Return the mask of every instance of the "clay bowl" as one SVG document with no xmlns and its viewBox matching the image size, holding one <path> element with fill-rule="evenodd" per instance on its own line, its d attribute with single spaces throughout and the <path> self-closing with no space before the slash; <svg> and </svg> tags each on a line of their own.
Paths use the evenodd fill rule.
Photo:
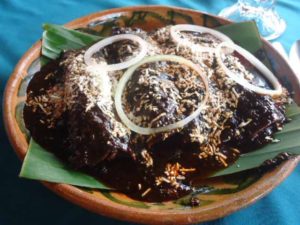
<svg viewBox="0 0 300 225">
<path fill-rule="evenodd" d="M 102 192 L 98 190 L 85 190 L 71 185 L 41 182 L 48 188 L 64 198 L 93 212 L 122 220 L 150 224 L 188 224 L 216 219 L 227 215 L 256 201 L 268 193 L 285 179 L 294 169 L 299 161 L 299 157 L 287 161 L 276 168 L 259 176 L 255 173 L 250 172 L 207 180 L 206 184 L 220 191 L 207 195 L 203 194 L 197 195 L 201 200 L 200 206 L 192 208 L 186 206 L 185 202 L 190 196 L 174 201 L 159 203 L 151 203 L 136 201 L 122 194 L 114 192 Z M 148 30 L 172 23 L 193 23 L 210 27 L 214 27 L 230 23 L 224 19 L 194 10 L 160 6 L 118 8 L 95 13 L 75 20 L 65 25 L 70 28 L 86 28 L 98 31 L 113 24 L 139 27 Z M 24 54 L 7 83 L 4 100 L 4 119 L 7 132 L 12 145 L 20 159 L 24 159 L 28 146 L 28 137 L 23 122 L 22 113 L 25 97 L 25 92 L 28 82 L 38 67 L 42 41 L 38 41 Z M 295 101 L 300 104 L 300 86 L 299 82 L 287 63 L 272 47 L 267 41 L 263 40 L 263 47 L 276 75 L 289 90 L 295 92 Z M 228 189 L 232 191 L 223 191 Z"/>
</svg>

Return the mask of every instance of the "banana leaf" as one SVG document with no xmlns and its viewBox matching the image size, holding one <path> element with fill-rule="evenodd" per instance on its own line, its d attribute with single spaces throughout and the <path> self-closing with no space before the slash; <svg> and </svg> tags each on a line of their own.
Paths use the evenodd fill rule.
<svg viewBox="0 0 300 225">
<path fill-rule="evenodd" d="M 261 148 L 255 151 L 244 154 L 242 154 L 238 160 L 234 164 L 229 167 L 225 169 L 220 171 L 212 176 L 219 176 L 231 174 L 254 168 L 258 167 L 265 161 L 273 158 L 277 156 L 278 154 L 286 152 L 295 155 L 299 155 L 300 153 L 300 108 L 294 103 L 287 107 L 286 115 L 291 121 L 285 125 L 283 131 L 277 132 L 274 136 L 275 139 L 279 140 L 279 142 L 273 143 L 268 144 Z"/>
<path fill-rule="evenodd" d="M 42 41 L 42 55 L 47 57 L 51 59 L 55 59 L 59 57 L 60 53 L 65 50 L 76 49 L 82 48 L 92 44 L 97 41 L 101 40 L 102 37 L 81 32 L 74 30 L 68 29 L 63 26 L 56 25 L 52 24 L 44 24 L 43 27 L 44 31 Z"/>
<path fill-rule="evenodd" d="M 44 149 L 37 143 L 31 138 L 28 151 L 24 160 L 22 168 L 20 173 L 20 177 L 51 182 L 69 184 L 82 187 L 95 188 L 105 190 L 111 190 L 111 189 L 93 177 L 81 172 L 74 170 L 69 167 L 64 163 L 58 159 L 55 155 L 48 151 Z"/>
<path fill-rule="evenodd" d="M 108 190 L 109 188 L 94 178 L 86 174 L 74 170 L 67 166 L 51 153 L 44 149 L 31 139 L 28 151 L 24 160 L 20 176 L 26 178 L 61 183 L 65 183 L 85 187 Z M 269 144 L 259 150 L 242 155 L 235 164 L 213 175 L 216 176 L 231 174 L 258 167 L 267 159 L 271 159 L 280 153 L 287 152 L 294 154 L 300 154 L 300 123 L 300 108 L 295 104 L 287 106 L 287 116 L 292 119 L 292 122 L 286 124 L 283 130 L 275 135 L 275 138 L 279 139 L 280 143 L 275 143 Z M 68 29 L 62 26 L 49 24 L 45 24 L 44 27 L 42 53 L 43 56 L 51 59 L 56 59 L 63 50 L 74 49 L 85 47 L 100 39 L 102 37 Z M 237 43 L 251 52 L 260 56 L 262 61 L 268 66 L 268 62 L 262 52 L 262 43 L 258 32 L 254 22 L 243 22 L 224 26 L 217 29 L 231 37 Z"/>
</svg>

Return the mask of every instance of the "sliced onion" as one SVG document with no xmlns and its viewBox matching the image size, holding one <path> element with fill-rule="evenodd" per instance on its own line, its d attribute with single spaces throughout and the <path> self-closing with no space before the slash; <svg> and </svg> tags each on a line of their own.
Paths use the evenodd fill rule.
<svg viewBox="0 0 300 225">
<path fill-rule="evenodd" d="M 278 80 L 272 72 L 261 62 L 253 55 L 249 52 L 241 47 L 232 43 L 227 42 L 223 42 L 217 46 L 215 55 L 218 63 L 221 67 L 222 70 L 233 80 L 237 83 L 243 86 L 247 89 L 260 94 L 264 95 L 277 96 L 281 94 L 282 92 L 282 87 Z M 227 67 L 224 63 L 221 56 L 223 47 L 226 47 L 232 49 L 236 51 L 240 54 L 246 59 L 262 73 L 268 80 L 272 85 L 274 89 L 275 90 L 272 90 L 256 86 L 250 83 L 245 79 L 242 77 L 240 77 L 229 69 Z"/>
<path fill-rule="evenodd" d="M 222 41 L 222 42 L 226 41 L 231 42 L 233 43 L 231 39 L 227 36 L 220 32 L 206 27 L 196 25 L 186 24 L 178 24 L 180 25 L 175 25 L 170 28 L 170 34 L 174 42 L 178 44 L 183 46 L 188 47 L 193 51 L 202 52 L 213 52 L 214 48 L 202 46 L 199 44 L 192 43 L 191 41 L 183 39 L 180 37 L 179 32 L 183 31 L 187 31 L 203 33 L 207 33 L 212 35 L 216 37 Z"/>
<path fill-rule="evenodd" d="M 121 78 L 117 86 L 115 96 L 115 104 L 116 110 L 121 120 L 128 128 L 137 133 L 145 135 L 150 135 L 156 133 L 166 132 L 175 129 L 183 127 L 197 117 L 200 113 L 207 100 L 208 96 L 208 81 L 206 77 L 202 75 L 202 70 L 196 65 L 192 62 L 182 57 L 173 55 L 157 55 L 155 56 L 150 56 L 143 59 L 142 61 L 128 69 Z M 192 113 L 184 119 L 179 121 L 172 124 L 157 128 L 153 128 L 149 127 L 147 128 L 138 126 L 129 119 L 125 113 L 122 106 L 122 95 L 126 84 L 133 74 L 137 68 L 146 63 L 156 62 L 157 61 L 170 61 L 180 63 L 185 65 L 191 68 L 197 72 L 201 78 L 204 84 L 205 88 L 205 95 L 203 101 L 200 102 L 197 109 Z"/>
<path fill-rule="evenodd" d="M 148 43 L 143 40 L 143 39 L 136 35 L 130 34 L 119 34 L 121 35 L 117 35 L 106 38 L 100 41 L 93 45 L 85 52 L 84 56 L 84 60 L 87 65 L 95 65 L 95 63 L 93 59 L 92 58 L 93 55 L 101 49 L 115 42 L 123 40 L 130 40 L 139 44 L 140 48 L 140 51 L 137 56 L 127 61 L 115 64 L 106 65 L 105 70 L 110 71 L 121 70 L 129 67 L 137 63 L 143 59 L 146 55 L 147 51 L 147 47 Z"/>
</svg>

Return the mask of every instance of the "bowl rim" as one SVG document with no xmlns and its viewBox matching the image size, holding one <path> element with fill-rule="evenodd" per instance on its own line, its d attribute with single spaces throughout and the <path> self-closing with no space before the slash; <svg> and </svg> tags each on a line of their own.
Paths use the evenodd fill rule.
<svg viewBox="0 0 300 225">
<path fill-rule="evenodd" d="M 247 206 L 264 196 L 283 181 L 294 169 L 300 160 L 300 157 L 296 157 L 283 163 L 272 171 L 267 173 L 260 179 L 249 187 L 235 194 L 234 197 L 226 199 L 223 201 L 216 202 L 204 207 L 197 208 L 186 210 L 168 210 L 164 211 L 156 209 L 147 209 L 135 208 L 119 204 L 106 199 L 95 198 L 92 194 L 85 192 L 74 186 L 66 184 L 45 182 L 41 181 L 46 187 L 62 197 L 77 205 L 99 214 L 117 219 L 148 224 L 187 224 L 207 221 L 223 217 L 231 213 Z M 3 102 L 3 116 L 5 128 L 10 142 L 19 158 L 23 160 L 27 152 L 28 144 L 17 125 L 15 118 L 15 110 L 17 89 L 21 80 L 25 75 L 30 64 L 40 55 L 41 43 L 41 38 L 25 53 L 19 61 L 9 79 L 5 88 Z M 206 14 L 224 21 L 230 22 L 226 20 L 214 15 L 196 10 L 171 6 L 155 5 L 147 5 L 147 7 L 143 6 L 134 6 L 111 9 L 101 11 L 90 14 L 71 21 L 64 25 L 69 28 L 75 28 L 82 27 L 102 17 L 118 13 L 128 12 L 136 10 L 152 11 L 158 9 L 167 9 L 179 11 Z M 276 52 L 274 52 L 282 61 L 288 65 L 287 61 Z M 263 44 L 273 49 L 270 43 L 263 39 Z M 293 74 L 292 70 L 288 71 Z"/>
</svg>

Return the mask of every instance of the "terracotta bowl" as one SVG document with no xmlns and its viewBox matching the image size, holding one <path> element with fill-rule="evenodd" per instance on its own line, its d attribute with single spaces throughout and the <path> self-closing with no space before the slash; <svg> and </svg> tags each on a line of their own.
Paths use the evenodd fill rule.
<svg viewBox="0 0 300 225">
<path fill-rule="evenodd" d="M 93 212 L 122 220 L 150 224 L 188 224 L 216 219 L 229 214 L 254 202 L 268 193 L 288 176 L 297 165 L 299 158 L 294 158 L 283 163 L 276 168 L 262 175 L 249 172 L 206 180 L 205 184 L 219 191 L 208 194 L 200 194 L 196 197 L 202 200 L 200 206 L 191 208 L 185 204 L 191 196 L 187 196 L 179 200 L 159 203 L 147 203 L 134 200 L 122 194 L 114 192 L 104 192 L 97 190 L 85 190 L 71 185 L 42 182 L 45 186 L 64 198 Z M 224 19 L 193 10 L 161 6 L 142 6 L 138 7 L 121 8 L 103 11 L 80 18 L 65 25 L 70 28 L 87 28 L 101 32 L 113 24 L 139 27 L 148 30 L 172 23 L 193 23 L 210 27 L 214 27 L 230 23 Z M 34 72 L 39 69 L 39 59 L 41 48 L 41 41 L 37 41 L 25 54 L 17 65 L 6 86 L 4 101 L 4 119 L 7 132 L 12 145 L 20 159 L 24 159 L 28 146 L 28 134 L 24 126 L 22 115 L 27 85 Z M 276 75 L 281 79 L 287 88 L 295 93 L 295 101 L 300 104 L 300 87 L 299 82 L 287 63 L 272 47 L 267 41 L 263 40 L 263 47 Z"/>
</svg>

